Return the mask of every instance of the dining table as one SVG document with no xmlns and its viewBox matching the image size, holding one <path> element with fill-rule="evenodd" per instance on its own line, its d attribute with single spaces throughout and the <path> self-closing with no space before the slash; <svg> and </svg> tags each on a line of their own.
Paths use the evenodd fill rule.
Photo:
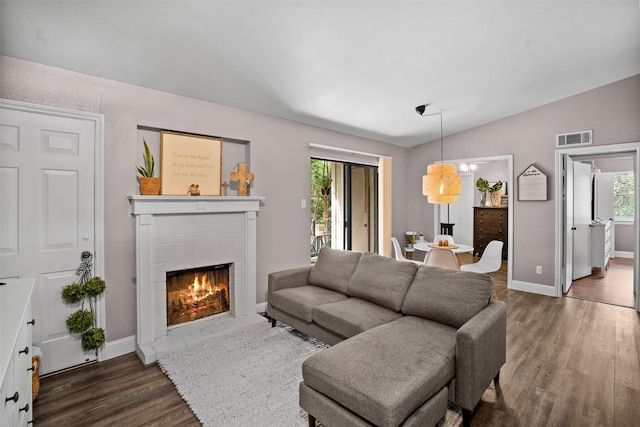
<svg viewBox="0 0 640 427">
<path fill-rule="evenodd" d="M 433 248 L 441 248 L 448 249 L 457 254 L 460 253 L 473 253 L 473 247 L 469 245 L 461 244 L 454 243 L 447 246 L 438 246 L 438 244 L 433 242 L 429 242 L 423 241 L 425 242 L 418 242 L 414 243 L 413 247 L 418 250 L 428 252 Z"/>
</svg>

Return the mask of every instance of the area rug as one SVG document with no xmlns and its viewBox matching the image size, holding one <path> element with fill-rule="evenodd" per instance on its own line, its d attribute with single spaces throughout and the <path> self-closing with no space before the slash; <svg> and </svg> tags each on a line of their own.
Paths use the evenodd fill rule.
<svg viewBox="0 0 640 427">
<path fill-rule="evenodd" d="M 265 322 L 236 330 L 207 342 L 197 344 L 159 356 L 159 363 L 175 385 L 178 391 L 204 426 L 242 426 L 249 425 L 299 427 L 308 426 L 307 413 L 298 406 L 298 387 L 302 379 L 301 367 L 304 360 L 314 353 L 329 346 L 280 323 L 273 329 L 265 319 Z M 461 417 L 456 412 L 448 410 L 445 426 L 461 426 Z"/>
</svg>

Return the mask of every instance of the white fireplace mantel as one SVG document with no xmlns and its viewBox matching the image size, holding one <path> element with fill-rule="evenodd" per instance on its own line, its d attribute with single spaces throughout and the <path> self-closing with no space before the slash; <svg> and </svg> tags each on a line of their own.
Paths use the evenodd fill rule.
<svg viewBox="0 0 640 427">
<path fill-rule="evenodd" d="M 135 195 L 129 197 L 133 215 L 150 215 L 169 214 L 192 213 L 221 212 L 257 212 L 259 209 L 259 203 L 266 198 L 263 196 L 141 196 Z"/>
<path fill-rule="evenodd" d="M 256 214 L 265 196 L 139 196 L 129 196 L 132 214 L 135 218 L 136 256 L 136 305 L 137 311 L 136 350 L 145 364 L 154 363 L 160 353 L 202 338 L 202 334 L 194 334 L 188 329 L 212 330 L 214 323 L 240 321 L 235 323 L 246 323 L 251 316 L 256 316 Z M 225 263 L 234 264 L 233 272 L 230 312 L 228 316 L 216 316 L 168 328 L 166 322 L 166 271 Z"/>
</svg>

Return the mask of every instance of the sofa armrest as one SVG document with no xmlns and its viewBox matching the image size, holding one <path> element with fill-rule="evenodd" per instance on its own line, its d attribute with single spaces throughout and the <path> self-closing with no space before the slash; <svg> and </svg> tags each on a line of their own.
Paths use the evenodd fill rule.
<svg viewBox="0 0 640 427">
<path fill-rule="evenodd" d="M 455 390 L 455 400 L 458 405 L 465 409 L 472 411 L 480 400 L 484 392 L 492 381 L 498 374 L 506 359 L 506 304 L 499 301 L 494 301 L 457 330 Z"/>
<path fill-rule="evenodd" d="M 312 265 L 304 266 L 271 273 L 268 276 L 268 290 L 267 301 L 268 303 L 267 314 L 272 317 L 271 307 L 269 303 L 271 299 L 271 294 L 276 291 L 282 289 L 304 286 L 308 285 L 308 279 L 310 271 L 314 267 Z"/>
</svg>

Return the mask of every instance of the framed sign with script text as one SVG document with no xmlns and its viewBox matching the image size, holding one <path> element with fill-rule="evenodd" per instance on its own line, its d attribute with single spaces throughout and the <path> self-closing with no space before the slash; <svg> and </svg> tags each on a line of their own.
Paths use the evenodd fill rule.
<svg viewBox="0 0 640 427">
<path fill-rule="evenodd" d="M 161 195 L 186 195 L 219 196 L 221 187 L 222 141 L 218 138 L 162 131 L 160 135 L 160 152 L 161 162 L 160 166 L 161 188 Z"/>
<path fill-rule="evenodd" d="M 547 176 L 532 164 L 518 176 L 518 201 L 538 201 L 547 200 Z"/>
</svg>

